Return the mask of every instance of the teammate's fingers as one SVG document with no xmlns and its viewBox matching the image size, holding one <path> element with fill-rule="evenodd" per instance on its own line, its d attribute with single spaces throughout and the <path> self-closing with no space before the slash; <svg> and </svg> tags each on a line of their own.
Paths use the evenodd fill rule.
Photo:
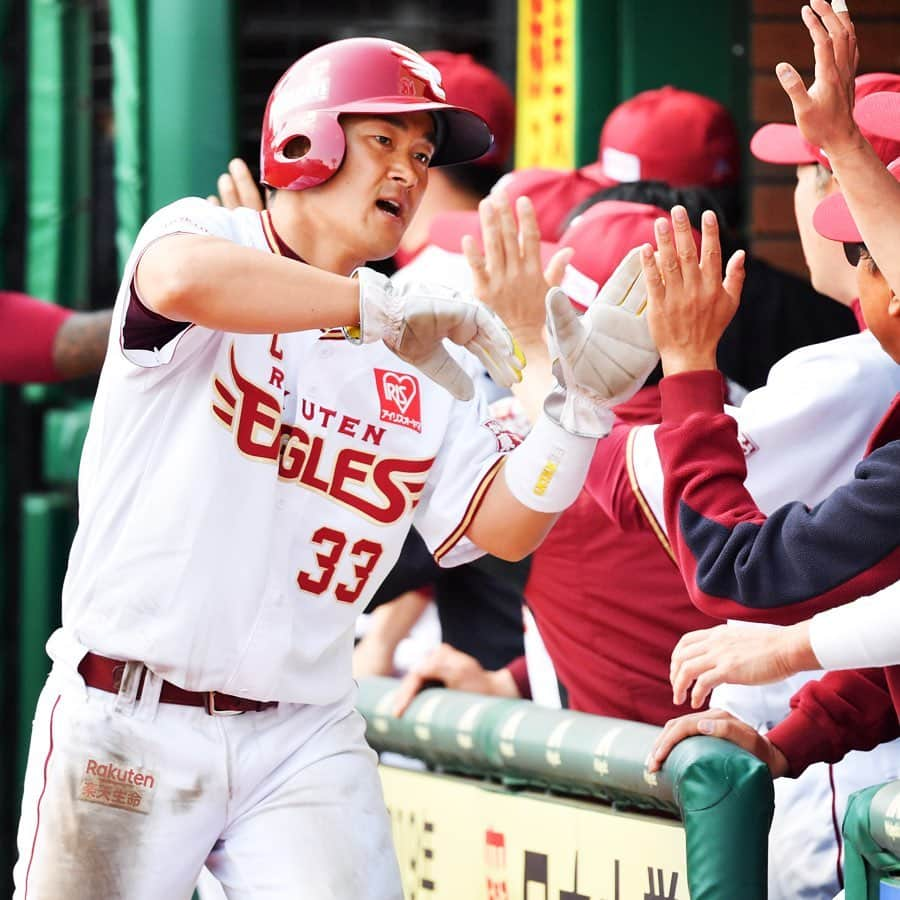
<svg viewBox="0 0 900 900">
<path fill-rule="evenodd" d="M 479 299 L 484 300 L 484 295 L 489 285 L 486 259 L 473 236 L 467 234 L 462 237 L 462 252 L 473 275 L 474 293 Z"/>
<path fill-rule="evenodd" d="M 656 258 L 652 245 L 647 243 L 640 250 L 640 259 L 649 302 L 659 307 L 665 302 L 665 286 L 657 265 Z"/>
<path fill-rule="evenodd" d="M 671 224 L 668 218 L 659 217 L 654 224 L 654 229 L 659 257 L 659 266 L 666 285 L 667 290 L 678 290 L 683 284 L 682 275 L 674 242 Z"/>
<path fill-rule="evenodd" d="M 549 261 L 544 271 L 544 279 L 548 286 L 553 287 L 558 287 L 562 282 L 564 278 L 567 265 L 571 262 L 575 252 L 573 248 L 565 247 L 555 252 Z"/>
<path fill-rule="evenodd" d="M 228 209 L 232 209 L 236 208 L 240 205 L 237 192 L 233 179 L 229 173 L 222 173 L 217 180 L 217 189 L 222 205 Z"/>
<path fill-rule="evenodd" d="M 541 267 L 540 244 L 540 231 L 532 202 L 527 196 L 523 195 L 516 200 L 516 216 L 518 220 L 518 230 L 519 250 L 526 268 L 539 273 Z"/>
<path fill-rule="evenodd" d="M 801 11 L 801 16 L 808 30 L 813 41 L 815 66 L 814 67 L 814 75 L 817 82 L 833 81 L 837 74 L 836 48 L 831 36 L 823 23 L 810 6 L 804 5 Z"/>
<path fill-rule="evenodd" d="M 704 283 L 709 289 L 718 285 L 723 276 L 721 244 L 717 217 L 711 210 L 707 210 L 702 214 L 701 225 L 701 259 L 700 266 Z"/>
<path fill-rule="evenodd" d="M 673 691 L 673 704 L 679 706 L 685 702 L 691 685 L 699 675 L 715 664 L 714 660 L 710 660 L 703 650 L 694 656 L 682 659 L 674 663 L 670 671 L 670 681 Z"/>
<path fill-rule="evenodd" d="M 846 63 L 848 32 L 845 26 L 832 7 L 826 0 L 811 0 L 810 5 L 813 10 L 819 17 L 833 43 L 835 56 L 839 64 Z"/>
<path fill-rule="evenodd" d="M 717 667 L 713 667 L 699 674 L 695 680 L 693 688 L 691 692 L 691 707 L 694 709 L 700 709 L 714 688 L 721 684 L 725 680 L 722 674 Z"/>
<path fill-rule="evenodd" d="M 208 195 L 206 199 L 208 202 L 215 206 L 222 206 L 217 195 Z"/>
<path fill-rule="evenodd" d="M 501 191 L 490 196 L 497 213 L 500 226 L 500 235 L 504 250 L 505 263 L 507 270 L 517 269 L 521 259 L 520 255 L 517 223 L 508 197 L 505 192 Z"/>
<path fill-rule="evenodd" d="M 740 300 L 741 295 L 746 275 L 745 263 L 746 261 L 746 255 L 744 250 L 737 250 L 730 258 L 727 264 L 723 286 L 727 293 L 736 301 Z"/>
<path fill-rule="evenodd" d="M 671 217 L 675 248 L 680 266 L 681 277 L 688 292 L 694 290 L 700 285 L 700 273 L 697 250 L 694 240 L 691 226 L 686 209 L 680 205 L 676 205 L 671 210 Z"/>
<path fill-rule="evenodd" d="M 647 770 L 652 773 L 659 770 L 673 748 L 685 738 L 700 734 L 709 735 L 714 733 L 722 717 L 728 717 L 729 713 L 719 710 L 708 710 L 698 713 L 692 713 L 670 720 L 666 724 L 654 743 L 647 765 Z"/>
<path fill-rule="evenodd" d="M 487 197 L 480 202 L 478 206 L 487 271 L 492 273 L 505 271 L 506 259 L 498 211 L 491 198 Z"/>
<path fill-rule="evenodd" d="M 245 161 L 239 158 L 233 158 L 229 163 L 228 167 L 229 173 L 232 177 L 240 206 L 260 211 L 264 208 L 261 193 Z"/>
<path fill-rule="evenodd" d="M 812 103 L 811 99 L 802 79 L 794 67 L 790 63 L 782 62 L 776 66 L 775 72 L 781 86 L 792 103 L 795 119 L 799 120 Z"/>
<path fill-rule="evenodd" d="M 397 689 L 394 699 L 392 709 L 392 714 L 398 718 L 403 715 L 415 697 L 421 690 L 426 681 L 426 676 L 415 670 L 412 670 L 405 675 Z"/>
</svg>

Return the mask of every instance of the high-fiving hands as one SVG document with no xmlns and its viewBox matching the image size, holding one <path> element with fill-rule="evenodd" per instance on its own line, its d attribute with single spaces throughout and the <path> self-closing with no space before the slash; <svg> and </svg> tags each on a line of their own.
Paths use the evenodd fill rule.
<svg viewBox="0 0 900 900">
<path fill-rule="evenodd" d="M 671 219 L 661 218 L 654 224 L 658 250 L 655 255 L 649 243 L 641 249 L 641 261 L 649 298 L 648 321 L 650 332 L 658 348 L 665 375 L 716 368 L 716 350 L 722 334 L 737 310 L 744 279 L 745 251 L 738 250 L 729 260 L 722 279 L 722 258 L 717 219 L 714 213 L 707 211 L 702 215 L 702 236 L 699 258 L 686 210 L 679 205 L 672 209 Z"/>
</svg>

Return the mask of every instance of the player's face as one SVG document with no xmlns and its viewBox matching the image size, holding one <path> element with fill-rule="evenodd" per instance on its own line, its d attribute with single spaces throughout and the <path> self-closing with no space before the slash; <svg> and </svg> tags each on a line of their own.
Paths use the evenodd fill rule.
<svg viewBox="0 0 900 900">
<path fill-rule="evenodd" d="M 795 214 L 805 260 L 810 273 L 810 280 L 815 289 L 829 296 L 835 296 L 836 286 L 849 283 L 850 270 L 840 245 L 821 236 L 813 227 L 813 214 L 820 201 L 838 188 L 832 178 L 824 187 L 817 178 L 816 164 L 797 166 L 797 181 L 794 194 Z M 835 297 L 848 303 L 853 297 Z"/>
<path fill-rule="evenodd" d="M 386 116 L 343 115 L 341 122 L 346 138 L 346 154 L 340 169 L 322 188 L 327 198 L 330 220 L 338 230 L 338 235 L 365 260 L 383 259 L 393 254 L 419 205 L 427 185 L 429 163 L 435 152 L 434 122 L 428 113 L 418 112 Z"/>
<path fill-rule="evenodd" d="M 868 252 L 864 251 L 860 258 L 856 268 L 857 284 L 861 308 L 867 325 L 886 351 L 896 362 L 900 364 L 900 299 L 894 293 Z"/>
</svg>

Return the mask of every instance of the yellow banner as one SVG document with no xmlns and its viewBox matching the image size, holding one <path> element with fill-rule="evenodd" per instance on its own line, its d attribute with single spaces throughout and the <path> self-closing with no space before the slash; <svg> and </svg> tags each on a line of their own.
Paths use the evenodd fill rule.
<svg viewBox="0 0 900 900">
<path fill-rule="evenodd" d="M 688 900 L 683 828 L 676 822 L 643 814 L 619 812 L 607 806 L 526 792 L 512 793 L 486 783 L 382 766 L 381 773 L 407 900 Z"/>
<path fill-rule="evenodd" d="M 536 166 L 567 169 L 575 166 L 575 137 L 576 43 L 575 38 L 576 0 L 519 0 L 518 8 L 517 115 L 515 164 L 517 168 Z"/>
</svg>

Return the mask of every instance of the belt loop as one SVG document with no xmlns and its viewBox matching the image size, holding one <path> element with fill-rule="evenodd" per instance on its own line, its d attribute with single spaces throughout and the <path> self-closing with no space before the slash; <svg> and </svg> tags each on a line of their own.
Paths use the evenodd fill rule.
<svg viewBox="0 0 900 900">
<path fill-rule="evenodd" d="M 136 718 L 146 721 L 153 721 L 160 702 L 160 695 L 164 680 L 156 673 L 145 667 L 144 671 L 143 684 L 137 704 Z"/>
<path fill-rule="evenodd" d="M 129 716 L 133 715 L 135 704 L 143 678 L 144 667 L 142 663 L 131 661 L 121 663 L 122 670 L 120 676 L 117 668 L 115 673 L 118 677 L 119 687 L 114 708 L 117 713 L 122 713 Z"/>
</svg>

